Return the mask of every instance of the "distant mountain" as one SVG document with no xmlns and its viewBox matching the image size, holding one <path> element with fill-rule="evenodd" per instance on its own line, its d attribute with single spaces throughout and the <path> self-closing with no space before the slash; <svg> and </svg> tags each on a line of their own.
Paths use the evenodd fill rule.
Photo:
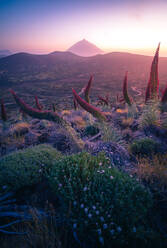
<svg viewBox="0 0 167 248">
<path fill-rule="evenodd" d="M 68 51 L 73 53 L 77 55 L 86 57 L 93 56 L 99 54 L 103 54 L 104 52 L 96 46 L 93 44 L 84 39 L 76 43 L 67 50 Z"/>
<path fill-rule="evenodd" d="M 78 56 L 70 52 L 52 52 L 54 53 L 43 55 L 37 55 L 25 53 L 20 53 L 16 54 L 0 59 L 0 74 L 5 73 L 8 77 L 10 81 L 10 79 L 15 82 L 25 82 L 30 81 L 32 82 L 41 81 L 45 82 L 62 80 L 63 82 L 67 82 L 71 80 L 80 84 L 83 78 L 89 78 L 90 74 L 95 74 L 96 88 L 103 84 L 107 90 L 108 85 L 120 85 L 124 76 L 125 72 L 127 69 L 129 73 L 128 77 L 130 82 L 133 82 L 133 86 L 137 86 L 139 85 L 145 87 L 148 80 L 152 58 L 151 56 L 138 55 L 134 54 L 119 52 L 115 52 L 102 55 L 98 55 L 90 57 L 84 57 Z M 161 85 L 165 85 L 167 78 L 167 58 L 161 56 L 159 63 L 159 73 Z"/>
<path fill-rule="evenodd" d="M 8 56 L 12 54 L 12 52 L 8 50 L 0 50 L 0 58 Z"/>
</svg>

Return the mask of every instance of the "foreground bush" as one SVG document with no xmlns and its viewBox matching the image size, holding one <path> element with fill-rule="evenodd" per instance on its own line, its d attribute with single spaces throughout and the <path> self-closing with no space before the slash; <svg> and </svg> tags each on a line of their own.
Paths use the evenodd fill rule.
<svg viewBox="0 0 167 248">
<path fill-rule="evenodd" d="M 0 186 L 6 186 L 10 189 L 13 190 L 17 190 L 25 186 L 30 186 L 39 182 L 40 182 L 43 177 L 46 176 L 53 164 L 54 160 L 60 158 L 61 154 L 55 149 L 48 145 L 39 145 L 34 147 L 25 149 L 26 150 L 16 152 L 6 156 L 0 159 Z"/>
<path fill-rule="evenodd" d="M 144 138 L 137 140 L 133 142 L 130 146 L 130 152 L 135 155 L 143 155 L 141 156 L 145 155 L 148 156 L 157 152 L 158 150 L 158 143 L 150 138 Z"/>
<path fill-rule="evenodd" d="M 129 176 L 112 167 L 107 159 L 100 153 L 96 158 L 86 153 L 81 153 L 81 154 L 64 157 L 55 163 L 55 165 L 51 171 L 49 179 L 54 190 L 61 198 L 64 205 L 64 213 L 69 219 L 69 223 L 78 242 L 89 244 L 89 247 L 98 247 L 104 245 L 104 247 L 111 247 L 111 244 L 118 245 L 124 245 L 135 240 L 142 240 L 143 243 L 145 239 L 144 221 L 145 222 L 147 213 L 152 203 L 150 195 L 142 186 Z M 149 227 L 147 231 L 149 232 Z"/>
</svg>

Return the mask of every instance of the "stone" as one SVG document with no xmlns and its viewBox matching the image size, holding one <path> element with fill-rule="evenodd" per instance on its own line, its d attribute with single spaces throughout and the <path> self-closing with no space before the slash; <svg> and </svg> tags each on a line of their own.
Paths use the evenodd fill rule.
<svg viewBox="0 0 167 248">
<path fill-rule="evenodd" d="M 98 141 L 100 142 L 96 142 L 91 148 L 91 154 L 96 156 L 98 153 L 104 151 L 106 156 L 108 157 L 113 165 L 118 166 L 128 165 L 130 162 L 130 157 L 128 151 L 122 146 L 116 143 L 112 142 L 106 142 Z"/>
</svg>

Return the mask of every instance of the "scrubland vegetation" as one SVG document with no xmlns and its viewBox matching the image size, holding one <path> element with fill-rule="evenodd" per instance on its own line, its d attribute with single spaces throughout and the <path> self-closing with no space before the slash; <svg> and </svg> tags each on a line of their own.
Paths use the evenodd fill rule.
<svg viewBox="0 0 167 248">
<path fill-rule="evenodd" d="M 97 101 L 92 101 L 90 92 L 93 81 L 92 75 L 86 85 L 79 94 L 72 88 L 74 108 L 67 110 L 57 109 L 54 104 L 51 110 L 46 110 L 36 95 L 35 99 L 35 108 L 28 105 L 12 90 L 10 91 L 16 103 L 20 110 L 18 114 L 19 118 L 8 114 L 8 109 L 5 105 L 5 99 L 1 102 L 0 165 L 0 240 L 3 247 L 10 247 L 10 244 L 17 247 L 49 248 L 86 247 L 167 247 L 167 165 L 166 161 L 167 155 L 167 88 L 159 95 L 158 65 L 159 45 L 152 62 L 149 81 L 146 87 L 145 102 L 141 103 L 135 102 L 128 92 L 128 73 L 126 72 L 123 82 L 122 97 L 115 96 L 115 103 L 108 94 L 99 96 Z"/>
</svg>

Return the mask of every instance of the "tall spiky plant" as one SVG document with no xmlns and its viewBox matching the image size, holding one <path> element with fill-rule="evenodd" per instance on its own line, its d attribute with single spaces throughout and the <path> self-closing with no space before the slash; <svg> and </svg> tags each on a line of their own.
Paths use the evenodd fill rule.
<svg viewBox="0 0 167 248">
<path fill-rule="evenodd" d="M 90 90 L 92 82 L 93 76 L 91 75 L 87 85 L 84 91 L 85 96 L 85 100 L 89 103 L 90 103 L 90 99 L 89 94 L 90 96 Z"/>
<path fill-rule="evenodd" d="M 93 116 L 101 121 L 107 121 L 107 119 L 104 113 L 101 112 L 101 110 L 88 103 L 79 96 L 74 89 L 72 89 L 73 93 L 74 96 L 79 105 L 85 110 L 93 115 Z"/>
<path fill-rule="evenodd" d="M 7 114 L 5 108 L 4 102 L 2 98 L 1 103 L 1 117 L 4 122 L 8 121 L 7 120 Z"/>
<path fill-rule="evenodd" d="M 158 71 L 158 67 L 159 55 L 160 43 L 159 43 L 155 54 L 153 59 L 151 67 L 150 76 L 147 86 L 145 97 L 145 102 L 147 102 L 149 100 L 154 100 L 158 99 L 159 93 L 159 82 Z"/>
<path fill-rule="evenodd" d="M 18 97 L 14 91 L 12 90 L 10 90 L 10 91 L 19 107 L 26 113 L 30 116 L 35 118 L 49 120 L 61 125 L 62 126 L 66 129 L 73 143 L 73 146 L 76 151 L 80 151 L 83 150 L 85 144 L 78 136 L 75 131 L 71 126 L 70 123 L 65 120 L 57 113 L 52 111 L 46 110 L 47 111 L 35 109 L 31 107 Z"/>
<path fill-rule="evenodd" d="M 128 70 L 125 74 L 124 80 L 123 83 L 123 97 L 125 102 L 130 106 L 132 105 L 132 102 L 128 94 L 127 86 L 127 82 Z"/>
<path fill-rule="evenodd" d="M 36 106 L 38 110 L 42 110 L 43 108 L 44 107 L 40 104 L 37 96 L 35 96 L 35 98 Z"/>
<path fill-rule="evenodd" d="M 74 96 L 73 99 L 74 109 L 77 110 L 78 106 L 78 104 Z"/>
</svg>

